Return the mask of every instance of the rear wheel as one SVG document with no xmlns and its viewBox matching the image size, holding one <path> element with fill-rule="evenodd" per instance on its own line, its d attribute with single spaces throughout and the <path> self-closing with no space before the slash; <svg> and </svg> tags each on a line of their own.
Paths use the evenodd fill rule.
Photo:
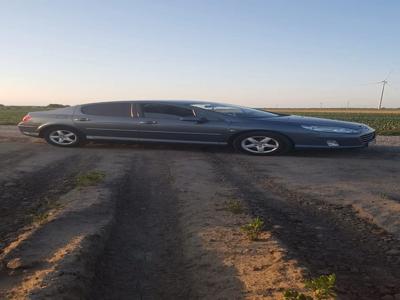
<svg viewBox="0 0 400 300">
<path fill-rule="evenodd" d="M 269 155 L 283 154 L 289 152 L 292 148 L 292 144 L 290 140 L 284 136 L 276 133 L 260 131 L 251 132 L 242 134 L 235 138 L 233 142 L 233 147 L 237 150 L 247 154 L 264 156 Z"/>
<path fill-rule="evenodd" d="M 83 143 L 84 139 L 84 138 L 79 132 L 74 129 L 66 127 L 54 127 L 47 129 L 44 133 L 44 137 L 47 142 L 52 145 L 64 147 L 74 147 L 79 145 Z"/>
</svg>

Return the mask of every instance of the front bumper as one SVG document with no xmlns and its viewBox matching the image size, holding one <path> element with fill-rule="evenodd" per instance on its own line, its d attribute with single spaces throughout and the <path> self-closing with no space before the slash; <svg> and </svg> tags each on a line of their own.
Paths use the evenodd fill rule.
<svg viewBox="0 0 400 300">
<path fill-rule="evenodd" d="M 357 148 L 361 148 L 368 147 L 368 145 L 373 144 L 376 138 L 376 134 L 374 130 L 365 130 L 359 134 L 353 135 L 348 134 L 320 133 L 316 134 L 311 137 L 307 139 L 306 143 L 299 143 L 295 145 L 295 148 L 305 148 L 334 149 Z M 328 144 L 332 144 L 332 141 L 336 142 L 337 145 L 333 146 Z"/>
</svg>

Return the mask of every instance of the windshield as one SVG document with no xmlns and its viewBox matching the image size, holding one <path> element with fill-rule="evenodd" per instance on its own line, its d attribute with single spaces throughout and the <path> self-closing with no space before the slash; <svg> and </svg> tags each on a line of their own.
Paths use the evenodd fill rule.
<svg viewBox="0 0 400 300">
<path fill-rule="evenodd" d="M 193 104 L 190 106 L 197 107 L 203 109 L 208 110 L 226 115 L 237 117 L 255 118 L 276 117 L 280 115 L 277 114 L 256 109 L 254 109 L 233 105 L 228 104 L 208 103 L 199 103 L 197 104 Z"/>
</svg>

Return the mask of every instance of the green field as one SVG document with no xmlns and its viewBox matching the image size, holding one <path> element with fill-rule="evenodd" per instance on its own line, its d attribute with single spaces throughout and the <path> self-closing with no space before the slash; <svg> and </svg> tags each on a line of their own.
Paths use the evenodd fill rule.
<svg viewBox="0 0 400 300">
<path fill-rule="evenodd" d="M 400 135 L 400 109 L 384 109 L 380 110 L 374 109 L 298 109 L 288 108 L 286 109 L 266 109 L 266 110 L 290 114 L 319 117 L 364 123 L 376 129 L 378 134 L 383 135 Z M 15 125 L 21 120 L 23 116 L 29 112 L 52 109 L 52 107 L 46 106 L 47 107 L 33 106 L 0 106 L 0 125 Z"/>
<path fill-rule="evenodd" d="M 48 106 L 44 107 L 45 106 L 0 106 L 0 125 L 14 125 L 18 124 L 21 120 L 28 112 L 39 111 L 54 109 L 54 108 Z"/>
</svg>

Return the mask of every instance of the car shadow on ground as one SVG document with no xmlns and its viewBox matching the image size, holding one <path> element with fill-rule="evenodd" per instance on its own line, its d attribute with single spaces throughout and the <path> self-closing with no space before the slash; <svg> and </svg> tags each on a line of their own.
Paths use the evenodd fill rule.
<svg viewBox="0 0 400 300">
<path fill-rule="evenodd" d="M 341 158 L 348 159 L 359 158 L 363 159 L 374 158 L 387 158 L 392 159 L 400 156 L 400 146 L 387 146 L 380 145 L 365 148 L 345 149 L 296 149 L 286 154 L 278 156 L 297 157 L 307 157 L 330 158 Z M 228 146 L 212 145 L 179 144 L 164 144 L 144 142 L 114 142 L 110 143 L 94 142 L 90 142 L 84 147 L 99 149 L 126 149 L 164 151 L 166 150 L 171 151 L 182 151 L 197 152 L 218 153 L 230 155 L 245 155 L 247 154 L 237 152 L 233 148 Z"/>
<path fill-rule="evenodd" d="M 122 142 L 115 141 L 111 142 L 104 143 L 100 142 L 91 142 L 86 144 L 84 148 L 101 149 L 115 149 L 122 150 L 126 149 L 139 150 L 152 150 L 156 151 L 158 150 L 162 151 L 169 150 L 173 151 L 175 150 L 179 151 L 202 152 L 209 152 L 228 153 L 233 154 L 236 152 L 231 148 L 226 146 L 214 145 L 207 145 L 185 144 L 161 143 L 141 142 Z"/>
</svg>

